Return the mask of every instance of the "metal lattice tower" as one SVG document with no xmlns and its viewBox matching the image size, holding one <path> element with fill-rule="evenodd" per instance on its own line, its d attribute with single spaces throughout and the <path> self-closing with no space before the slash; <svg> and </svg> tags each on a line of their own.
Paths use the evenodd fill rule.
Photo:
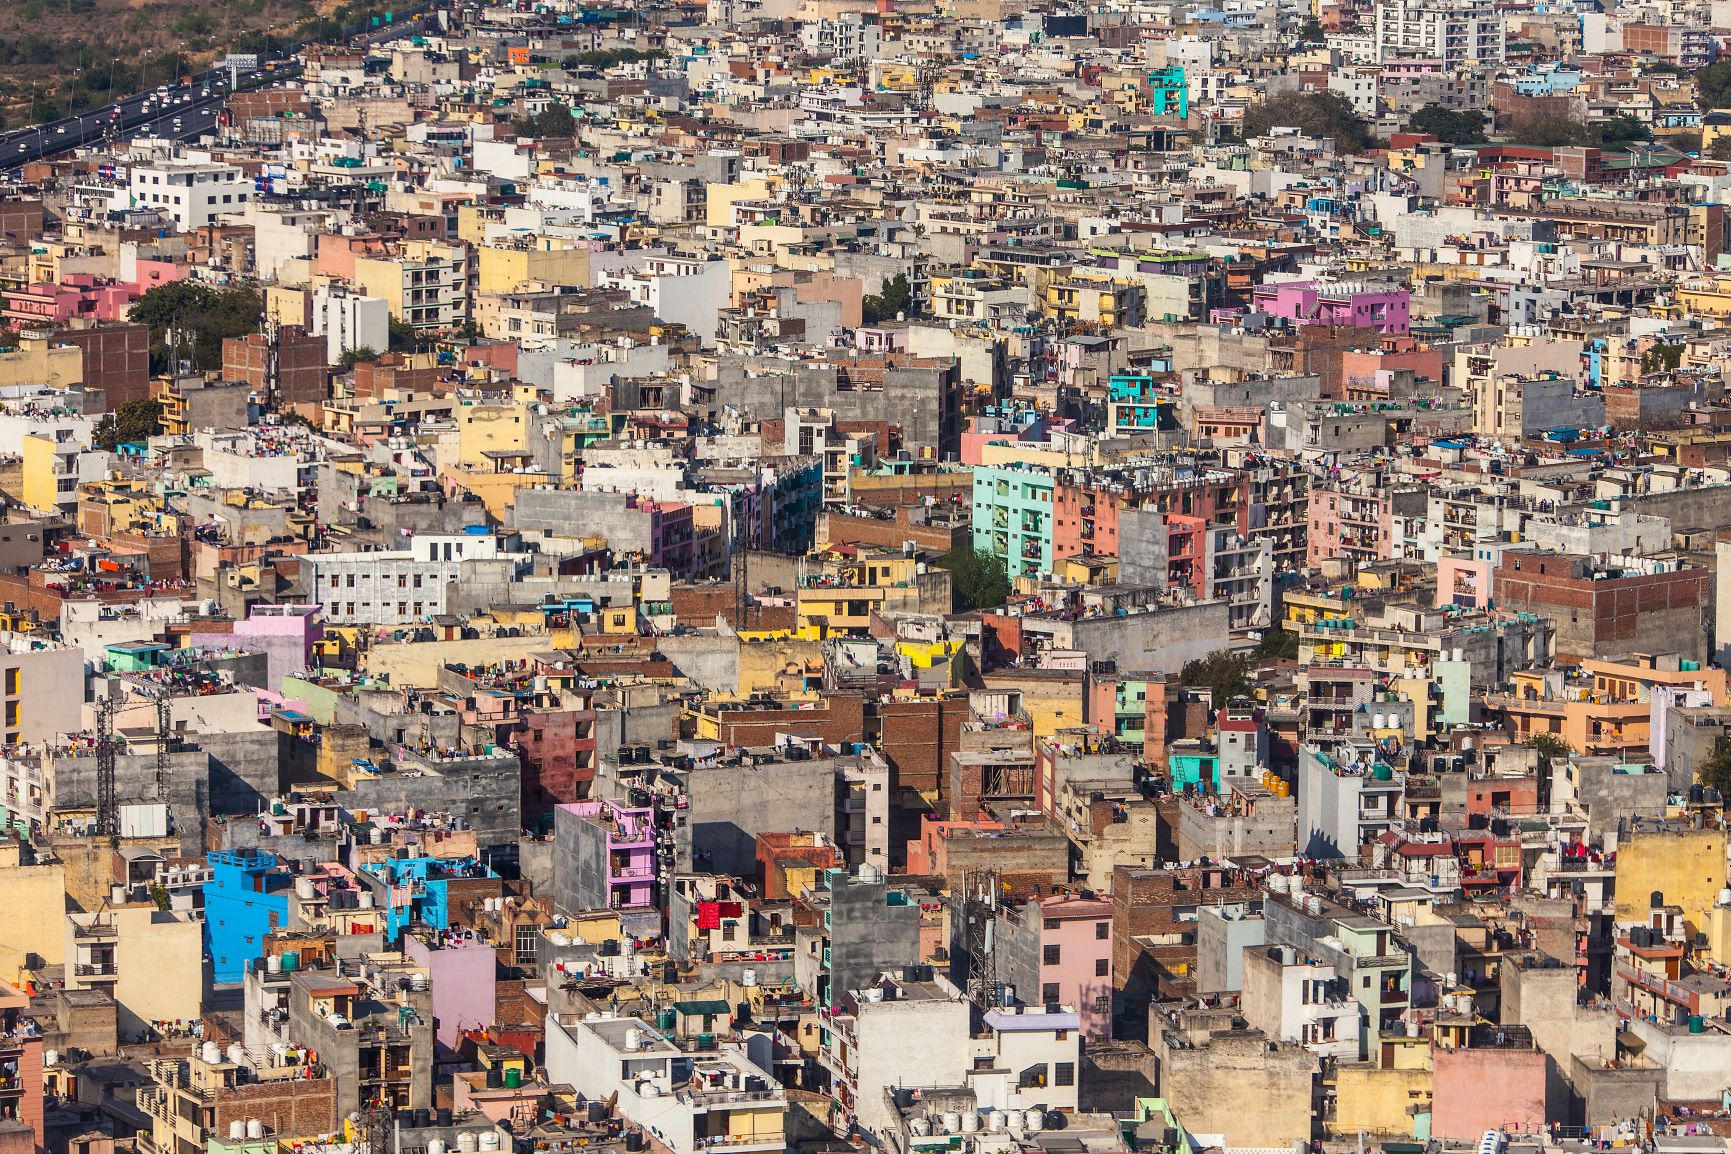
<svg viewBox="0 0 1731 1154">
<path fill-rule="evenodd" d="M 965 876 L 963 896 L 964 944 L 968 957 L 967 989 L 970 999 L 982 1010 L 996 1005 L 999 999 L 995 962 L 995 924 L 998 902 L 998 878 L 995 870 L 969 871 Z"/>
<path fill-rule="evenodd" d="M 105 697 L 96 702 L 97 806 L 97 831 L 100 836 L 115 836 L 118 832 L 118 808 L 116 792 L 116 752 L 113 725 L 113 715 L 116 703 L 112 697 Z"/>
<path fill-rule="evenodd" d="M 164 690 L 156 695 L 154 700 L 157 731 L 157 746 L 155 762 L 155 783 L 157 800 L 167 803 L 170 768 L 170 752 L 172 728 L 172 694 Z"/>
</svg>

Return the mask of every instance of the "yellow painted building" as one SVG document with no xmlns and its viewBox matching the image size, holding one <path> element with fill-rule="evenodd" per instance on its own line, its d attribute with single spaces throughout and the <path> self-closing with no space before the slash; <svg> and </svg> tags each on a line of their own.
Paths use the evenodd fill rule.
<svg viewBox="0 0 1731 1154">
<path fill-rule="evenodd" d="M 494 468 L 494 459 L 487 457 L 487 453 L 526 451 L 531 420 L 529 405 L 522 403 L 489 403 L 457 406 L 452 413 L 458 436 L 458 461 L 462 469 L 473 471 L 489 471 Z"/>
<path fill-rule="evenodd" d="M 771 193 L 774 184 L 767 178 L 760 177 L 731 184 L 713 182 L 706 185 L 705 225 L 713 228 L 731 225 L 733 208 L 736 203 L 767 198 Z"/>
<path fill-rule="evenodd" d="M 1636 832 L 1618 846 L 1616 866 L 1616 920 L 1646 922 L 1652 892 L 1662 893 L 1666 904 L 1680 906 L 1693 933 L 1707 929 L 1727 878 L 1727 834 L 1722 829 Z"/>
<path fill-rule="evenodd" d="M 587 286 L 590 282 L 590 255 L 587 249 L 571 247 L 560 238 L 536 237 L 526 243 L 482 245 L 478 249 L 478 273 L 477 292 L 481 294 L 500 294 L 519 291 L 531 284 L 547 286 Z"/>
<path fill-rule="evenodd" d="M 55 344 L 44 338 L 21 338 L 16 349 L 0 352 L 0 388 L 27 386 L 66 389 L 83 382 L 83 352 L 75 346 Z"/>
<path fill-rule="evenodd" d="M 1409 1137 L 1414 1134 L 1414 1108 L 1428 1108 L 1433 1093 L 1433 1074 L 1425 1051 L 1420 1050 L 1424 1063 L 1414 1068 L 1383 1068 L 1367 1063 L 1341 1064 L 1335 1074 L 1336 1104 L 1333 1118 L 1326 1124 L 1330 1133 L 1343 1136 L 1361 1133 L 1371 1135 Z"/>
<path fill-rule="evenodd" d="M 10 982 L 22 979 L 26 967 L 32 964 L 61 965 L 65 960 L 65 874 L 60 862 L 26 865 L 21 863 L 21 843 L 10 838 L 0 842 L 0 908 L 8 912 L 0 922 L 0 979 Z"/>
</svg>

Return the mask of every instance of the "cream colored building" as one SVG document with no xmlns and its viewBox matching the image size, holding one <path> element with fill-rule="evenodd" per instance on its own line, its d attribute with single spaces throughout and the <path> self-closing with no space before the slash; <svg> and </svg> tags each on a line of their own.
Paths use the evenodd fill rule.
<svg viewBox="0 0 1731 1154">
<path fill-rule="evenodd" d="M 153 902 L 66 915 L 64 947 L 66 989 L 108 989 L 117 1003 L 119 1031 L 123 1040 L 136 1035 L 154 1021 L 191 1020 L 200 1016 L 204 984 L 203 924 L 200 916 L 188 911 L 159 909 Z"/>
<path fill-rule="evenodd" d="M 23 971 L 34 966 L 63 964 L 65 957 L 65 876 L 60 861 L 26 864 L 22 844 L 15 840 L 0 841 L 0 910 L 7 911 L 0 921 L 0 981 L 15 982 L 22 979 Z"/>
</svg>

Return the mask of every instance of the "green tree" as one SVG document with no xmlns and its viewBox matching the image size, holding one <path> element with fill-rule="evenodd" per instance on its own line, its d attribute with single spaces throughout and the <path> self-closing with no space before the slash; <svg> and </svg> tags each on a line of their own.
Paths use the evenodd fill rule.
<svg viewBox="0 0 1731 1154">
<path fill-rule="evenodd" d="M 1696 778 L 1699 783 L 1719 793 L 1722 805 L 1731 795 L 1731 743 L 1721 736 L 1716 743 L 1711 753 L 1699 762 L 1696 769 Z"/>
<path fill-rule="evenodd" d="M 1226 650 L 1216 650 L 1205 657 L 1193 660 L 1185 664 L 1180 674 L 1180 685 L 1211 690 L 1214 708 L 1220 708 L 1233 698 L 1248 695 L 1253 687 L 1250 678 L 1252 663 L 1247 655 Z"/>
<path fill-rule="evenodd" d="M 344 368 L 349 368 L 359 363 L 372 361 L 377 359 L 379 354 L 369 346 L 361 346 L 344 351 L 339 360 L 339 365 Z"/>
<path fill-rule="evenodd" d="M 92 439 L 96 447 L 110 451 L 114 450 L 121 444 L 140 444 L 161 432 L 161 407 L 159 402 L 145 397 L 124 402 L 116 412 L 104 415 L 93 430 Z"/>
<path fill-rule="evenodd" d="M 410 353 L 418 350 L 422 343 L 422 339 L 417 329 L 408 322 L 394 318 L 389 321 L 389 351 L 396 353 Z"/>
<path fill-rule="evenodd" d="M 1642 353 L 1640 363 L 1643 372 L 1674 372 L 1680 364 L 1684 351 L 1684 346 L 1680 343 L 1665 342 L 1653 345 Z"/>
<path fill-rule="evenodd" d="M 952 550 L 938 559 L 935 565 L 950 572 L 952 579 L 952 599 L 957 611 L 994 609 L 1005 603 L 1012 589 L 1005 561 L 994 554 L 978 552 L 970 546 L 962 546 Z"/>
<path fill-rule="evenodd" d="M 1541 758 L 1548 762 L 1565 760 L 1576 752 L 1571 744 L 1558 734 L 1546 732 L 1533 733 L 1524 743 L 1536 750 Z"/>
<path fill-rule="evenodd" d="M 867 295 L 862 298 L 862 318 L 865 324 L 875 324 L 894 319 L 899 315 L 910 315 L 913 308 L 913 300 L 909 280 L 906 274 L 899 273 L 892 277 L 881 280 L 880 293 Z"/>
<path fill-rule="evenodd" d="M 185 280 L 151 288 L 130 311 L 131 320 L 150 326 L 153 358 L 159 371 L 170 368 L 176 351 L 189 356 L 198 370 L 214 370 L 221 367 L 221 341 L 257 330 L 262 310 L 262 298 L 255 287 L 245 284 L 218 288 Z"/>
<path fill-rule="evenodd" d="M 1697 70 L 1694 74 L 1697 104 L 1703 111 L 1731 107 L 1731 61 L 1721 61 Z"/>
<path fill-rule="evenodd" d="M 1723 161 L 1731 161 L 1731 136 L 1722 136 L 1715 139 L 1709 147 L 1708 152 L 1712 159 Z"/>
<path fill-rule="evenodd" d="M 1371 143 L 1372 137 L 1367 124 L 1356 112 L 1348 99 L 1338 93 L 1327 91 L 1307 91 L 1292 95 L 1262 100 L 1247 107 L 1242 124 L 1242 134 L 1245 139 L 1266 135 L 1276 128 L 1295 128 L 1308 136 L 1331 139 L 1338 151 L 1353 153 L 1365 150 Z"/>
<path fill-rule="evenodd" d="M 1325 42 L 1325 33 L 1319 20 L 1313 16 L 1307 16 L 1301 23 L 1298 33 L 1298 44 L 1303 45 L 1318 45 Z"/>
<path fill-rule="evenodd" d="M 1412 114 L 1407 125 L 1409 131 L 1432 135 L 1447 143 L 1461 145 L 1482 143 L 1486 140 L 1485 127 L 1487 118 L 1484 113 L 1476 110 L 1457 111 L 1435 104 L 1427 104 Z"/>
<path fill-rule="evenodd" d="M 575 119 L 569 107 L 563 104 L 553 103 L 537 115 L 518 120 L 517 125 L 520 135 L 537 138 L 565 138 L 574 136 L 576 131 Z"/>
<path fill-rule="evenodd" d="M 1520 117 L 1510 128 L 1508 138 L 1512 143 L 1534 147 L 1560 147 L 1584 144 L 1591 135 L 1585 124 L 1572 116 L 1562 113 L 1541 111 L 1529 116 Z"/>
<path fill-rule="evenodd" d="M 1589 125 L 1588 136 L 1600 147 L 1606 149 L 1618 149 L 1634 143 L 1643 143 L 1652 140 L 1651 128 L 1632 117 L 1620 115 Z"/>
<path fill-rule="evenodd" d="M 1297 634 L 1276 626 L 1265 629 L 1253 653 L 1257 661 L 1273 661 L 1296 660 L 1299 652 L 1299 639 Z"/>
</svg>

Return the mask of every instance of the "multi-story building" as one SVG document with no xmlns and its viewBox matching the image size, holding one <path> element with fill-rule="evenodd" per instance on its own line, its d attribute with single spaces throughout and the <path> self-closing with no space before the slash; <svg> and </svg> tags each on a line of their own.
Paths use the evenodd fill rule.
<svg viewBox="0 0 1731 1154">
<path fill-rule="evenodd" d="M 206 227 L 223 214 L 244 214 L 252 197 L 253 185 L 240 167 L 224 164 L 179 160 L 133 166 L 129 173 L 131 203 L 135 206 L 151 208 L 174 222 L 180 232 L 189 232 Z"/>
<path fill-rule="evenodd" d="M 310 587 L 328 619 L 335 622 L 395 625 L 418 623 L 445 613 L 451 586 L 462 574 L 490 570 L 509 581 L 529 563 L 517 534 L 416 534 L 407 549 L 309 554 L 305 560 L 314 573 Z"/>
<path fill-rule="evenodd" d="M 1375 7 L 1375 41 L 1378 60 L 1415 56 L 1441 60 L 1448 70 L 1500 65 L 1505 57 L 1505 18 L 1486 0 L 1475 0 L 1461 4 L 1439 3 L 1435 0 L 1379 0 Z"/>
<path fill-rule="evenodd" d="M 562 913 L 573 914 L 587 910 L 654 906 L 657 889 L 658 837 L 652 808 L 632 807 L 610 800 L 563 803 L 554 810 L 554 904 Z"/>
<path fill-rule="evenodd" d="M 395 254 L 359 256 L 354 259 L 354 282 L 366 296 L 385 300 L 391 317 L 423 330 L 448 329 L 460 325 L 469 313 L 469 257 L 466 248 L 437 241 L 406 241 Z"/>
<path fill-rule="evenodd" d="M 1053 504 L 1054 478 L 1049 471 L 1023 468 L 981 466 L 974 469 L 972 527 L 974 550 L 1004 558 L 1011 575 L 1036 575 L 1053 571 Z"/>
<path fill-rule="evenodd" d="M 1084 1034 L 1091 1039 L 1109 1039 L 1112 1034 L 1112 903 L 1078 896 L 1034 897 L 1022 904 L 1006 904 L 998 907 L 996 937 L 996 980 L 1010 985 L 1016 998 L 1029 1006 L 1076 1006 Z"/>
<path fill-rule="evenodd" d="M 0 1126 L 18 1126 L 26 1130 L 35 1150 L 44 1149 L 44 1085 L 43 1081 L 44 1039 L 35 1021 L 27 1014 L 31 998 L 23 991 L 0 980 Z"/>
<path fill-rule="evenodd" d="M 200 1016 L 205 980 L 203 919 L 194 911 L 159 909 L 154 901 L 114 906 L 99 910 L 66 915 L 65 988 L 107 990 L 117 1005 L 117 1023 L 122 1036 L 141 1036 L 155 1029 L 157 1023 L 194 1020 Z"/>
</svg>

